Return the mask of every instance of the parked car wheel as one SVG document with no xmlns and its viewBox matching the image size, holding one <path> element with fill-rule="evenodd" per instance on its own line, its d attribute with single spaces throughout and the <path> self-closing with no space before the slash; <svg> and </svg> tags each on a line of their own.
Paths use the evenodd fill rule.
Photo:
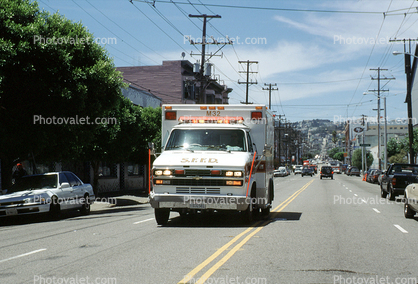
<svg viewBox="0 0 418 284">
<path fill-rule="evenodd" d="M 404 214 L 405 218 L 411 219 L 412 218 L 415 216 L 415 211 L 413 211 L 410 207 L 408 203 L 408 200 L 405 196 L 404 210 Z"/>
<path fill-rule="evenodd" d="M 389 183 L 387 193 L 388 193 L 387 196 L 388 199 L 392 201 L 396 200 L 395 199 L 395 197 L 392 186 Z"/>
<path fill-rule="evenodd" d="M 52 219 L 55 220 L 59 220 L 60 218 L 61 213 L 60 206 L 58 199 L 56 196 L 54 196 L 51 198 L 50 209 L 49 214 Z"/>
<path fill-rule="evenodd" d="M 381 191 L 381 196 L 382 198 L 386 198 L 387 196 L 387 192 L 384 191 L 382 185 L 380 185 Z"/>
<path fill-rule="evenodd" d="M 81 209 L 80 208 L 80 213 L 83 215 L 89 215 L 91 210 L 89 195 L 86 194 L 84 197 L 83 203 Z"/>
<path fill-rule="evenodd" d="M 170 209 L 166 208 L 155 208 L 154 212 L 155 214 L 156 221 L 158 225 L 166 225 L 168 222 L 170 213 Z"/>
</svg>

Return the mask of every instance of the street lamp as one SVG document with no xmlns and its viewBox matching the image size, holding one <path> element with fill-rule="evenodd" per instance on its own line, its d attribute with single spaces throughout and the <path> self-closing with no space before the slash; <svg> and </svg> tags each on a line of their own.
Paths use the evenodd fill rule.
<svg viewBox="0 0 418 284">
<path fill-rule="evenodd" d="M 412 86 L 412 80 L 411 61 L 410 56 L 413 56 L 414 58 L 418 58 L 417 56 L 410 53 L 405 52 L 393 51 L 393 55 L 405 54 L 405 70 L 407 82 L 407 95 L 406 99 L 408 112 L 408 129 L 409 141 L 410 163 L 414 165 L 414 155 L 415 157 L 413 146 L 413 136 L 412 115 L 412 96 L 411 92 Z"/>
<path fill-rule="evenodd" d="M 405 52 L 393 51 L 393 55 L 396 55 L 394 56 L 402 54 L 407 55 L 414 56 L 412 57 L 418 58 L 418 56 L 414 55 L 410 53 Z"/>
</svg>

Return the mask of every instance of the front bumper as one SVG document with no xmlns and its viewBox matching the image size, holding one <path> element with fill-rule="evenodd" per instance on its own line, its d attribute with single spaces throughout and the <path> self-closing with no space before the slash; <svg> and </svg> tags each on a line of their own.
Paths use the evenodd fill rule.
<svg viewBox="0 0 418 284">
<path fill-rule="evenodd" d="M 187 195 L 165 194 L 160 194 L 150 193 L 150 203 L 153 208 L 189 209 L 202 210 L 208 209 L 217 210 L 229 210 L 242 211 L 246 210 L 251 202 L 251 198 L 243 196 L 239 196 L 199 195 Z"/>
<path fill-rule="evenodd" d="M 34 204 L 25 204 L 17 206 L 4 206 L 0 207 L 0 217 L 11 216 L 30 214 L 38 213 L 42 213 L 49 212 L 50 208 L 50 204 L 38 204 L 32 203 Z"/>
</svg>

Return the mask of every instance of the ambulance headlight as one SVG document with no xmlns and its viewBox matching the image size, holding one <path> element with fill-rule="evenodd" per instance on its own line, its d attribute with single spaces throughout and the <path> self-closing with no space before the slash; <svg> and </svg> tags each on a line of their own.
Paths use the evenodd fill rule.
<svg viewBox="0 0 418 284">
<path fill-rule="evenodd" d="M 225 174 L 225 176 L 230 177 L 241 177 L 243 176 L 242 171 L 227 171 Z"/>
</svg>

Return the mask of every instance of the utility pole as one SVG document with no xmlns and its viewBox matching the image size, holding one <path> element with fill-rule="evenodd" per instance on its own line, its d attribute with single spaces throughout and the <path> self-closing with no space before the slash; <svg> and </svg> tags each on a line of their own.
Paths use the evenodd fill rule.
<svg viewBox="0 0 418 284">
<path fill-rule="evenodd" d="M 380 92 L 384 92 L 389 90 L 380 90 L 380 81 L 383 80 L 392 80 L 396 78 L 389 78 L 385 77 L 381 78 L 380 76 L 380 72 L 383 71 L 388 71 L 388 69 L 383 69 L 379 67 L 376 69 L 371 68 L 370 70 L 374 71 L 378 71 L 378 75 L 375 79 L 375 77 L 371 77 L 372 80 L 377 80 L 378 82 L 378 86 L 377 90 L 368 90 L 374 92 L 378 91 L 377 92 L 377 99 L 378 97 L 377 106 L 377 111 L 378 137 L 378 169 L 381 170 L 381 138 L 380 119 Z"/>
<path fill-rule="evenodd" d="M 282 130 L 281 125 L 281 118 L 286 115 L 278 115 L 279 119 L 278 136 L 278 146 L 279 162 L 279 166 L 281 166 L 281 128 Z"/>
<path fill-rule="evenodd" d="M 208 15 L 204 14 L 200 15 L 195 15 L 189 14 L 190 19 L 191 18 L 203 18 L 203 28 L 202 43 L 201 41 L 202 47 L 201 62 L 200 67 L 198 80 L 199 80 L 201 85 L 200 87 L 199 102 L 204 103 L 206 103 L 206 93 L 205 95 L 207 84 L 208 79 L 204 76 L 205 56 L 206 56 L 205 52 L 205 48 L 207 44 L 218 44 L 216 41 L 211 43 L 206 42 L 206 27 L 207 19 L 217 18 L 221 18 L 221 16 L 219 15 Z M 195 43 L 191 42 L 193 44 L 197 44 L 199 43 Z"/>
<path fill-rule="evenodd" d="M 268 88 L 262 88 L 262 90 L 268 90 L 269 92 L 269 109 L 271 109 L 271 91 L 274 90 L 278 90 L 278 88 L 272 88 L 272 86 L 277 86 L 276 82 L 275 84 L 266 84 L 266 83 L 263 85 L 268 86 L 270 87 Z"/>
<path fill-rule="evenodd" d="M 258 64 L 258 61 L 252 61 L 246 60 L 248 61 L 237 61 L 241 64 L 242 63 L 246 63 L 247 65 L 247 71 L 239 71 L 239 73 L 247 73 L 246 82 L 242 82 L 238 81 L 238 84 L 246 84 L 246 100 L 245 104 L 248 104 L 249 89 L 249 85 L 252 84 L 257 84 L 257 81 L 253 82 L 254 81 L 249 81 L 249 74 L 252 73 L 259 73 L 257 72 L 250 72 L 250 64 Z"/>
<path fill-rule="evenodd" d="M 366 117 L 363 113 L 362 116 L 362 124 L 363 128 L 362 135 L 362 145 L 363 143 L 362 150 L 362 168 L 363 178 L 365 174 L 365 170 L 367 167 L 367 152 L 365 148 L 365 133 L 366 129 L 365 124 L 365 117 Z M 366 157 L 365 155 L 366 153 Z"/>
<path fill-rule="evenodd" d="M 404 51 L 405 67 L 405 71 L 407 82 L 407 93 L 405 102 L 407 103 L 408 123 L 409 147 L 410 158 L 409 161 L 411 164 L 415 164 L 415 155 L 413 146 L 414 138 L 412 120 L 412 81 L 411 58 L 411 42 L 418 41 L 418 39 L 398 39 L 392 40 L 392 39 L 388 42 L 404 42 Z M 409 44 L 409 52 L 407 52 L 406 47 L 406 42 L 410 43 Z M 415 54 L 418 51 L 416 50 Z"/>
</svg>

